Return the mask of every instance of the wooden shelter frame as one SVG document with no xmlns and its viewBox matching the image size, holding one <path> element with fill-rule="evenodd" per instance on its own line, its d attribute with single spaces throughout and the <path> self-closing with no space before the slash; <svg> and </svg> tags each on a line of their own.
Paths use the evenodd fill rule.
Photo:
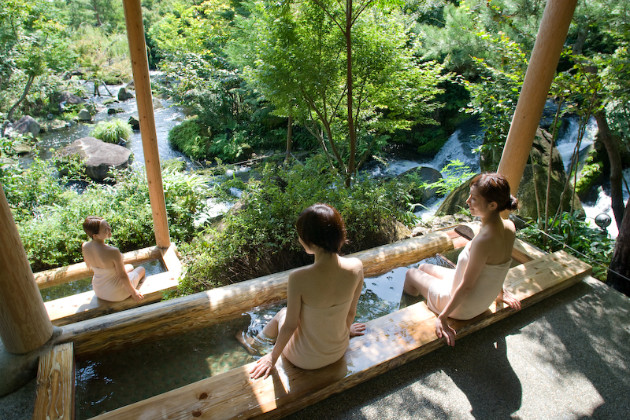
<svg viewBox="0 0 630 420">
<path fill-rule="evenodd" d="M 516 109 L 498 170 L 506 176 L 515 194 L 518 189 L 548 93 L 573 15 L 577 0 L 549 0 L 546 6 Z M 60 342 L 59 337 L 53 338 L 53 326 L 45 308 L 4 193 L 0 187 L 0 336 L 7 352 L 15 354 L 24 354 L 35 351 L 51 341 Z M 138 111 L 157 249 L 166 250 L 171 246 L 169 234 L 155 126 L 148 64 L 140 0 L 123 0 Z M 88 331 L 96 324 L 85 324 L 79 332 L 78 325 L 72 324 L 68 328 L 64 327 L 61 336 L 65 342 L 72 342 L 80 336 L 83 345 L 101 342 L 98 336 Z M 185 329 L 191 327 L 191 319 L 181 319 Z M 128 321 L 121 329 L 130 329 L 136 321 Z"/>
</svg>

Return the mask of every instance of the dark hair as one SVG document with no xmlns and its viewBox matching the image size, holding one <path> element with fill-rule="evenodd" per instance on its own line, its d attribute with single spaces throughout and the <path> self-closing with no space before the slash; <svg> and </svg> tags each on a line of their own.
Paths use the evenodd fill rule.
<svg viewBox="0 0 630 420">
<path fill-rule="evenodd" d="M 339 253 L 342 246 L 347 242 L 345 225 L 339 212 L 333 207 L 327 204 L 314 204 L 301 212 L 296 223 L 296 226 L 299 237 L 307 244 L 312 244 L 320 247 L 326 251 L 333 253 Z"/>
<path fill-rule="evenodd" d="M 476 176 L 470 183 L 470 187 L 476 187 L 480 195 L 488 202 L 497 202 L 497 211 L 510 210 L 516 210 L 518 207 L 518 199 L 511 195 L 508 181 L 502 174 L 496 173 L 483 173 Z"/>
<path fill-rule="evenodd" d="M 99 233 L 101 221 L 105 219 L 99 216 L 87 216 L 83 223 L 83 229 L 90 238 L 94 235 Z"/>
</svg>

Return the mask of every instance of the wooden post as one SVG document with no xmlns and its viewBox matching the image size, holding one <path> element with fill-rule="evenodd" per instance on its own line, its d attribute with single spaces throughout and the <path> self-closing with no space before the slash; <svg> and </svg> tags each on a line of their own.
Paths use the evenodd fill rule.
<svg viewBox="0 0 630 420">
<path fill-rule="evenodd" d="M 36 349 L 48 341 L 52 336 L 53 328 L 48 316 L 40 293 L 29 264 L 26 253 L 19 237 L 17 229 L 2 187 L 0 185 L 0 335 L 7 351 L 16 354 L 24 354 Z"/>
<path fill-rule="evenodd" d="M 52 347 L 49 351 L 41 356 L 39 360 L 39 367 L 37 375 L 37 392 L 34 411 L 33 420 L 73 420 L 75 412 L 75 363 L 72 342 Z"/>
<path fill-rule="evenodd" d="M 168 248 L 170 244 L 168 225 L 158 149 L 149 72 L 140 0 L 124 0 L 123 2 L 134 82 L 145 163 L 156 241 L 156 245 L 161 248 Z"/>
<path fill-rule="evenodd" d="M 554 77 L 556 69 L 576 4 L 578 0 L 549 0 L 546 5 L 526 74 L 498 169 L 507 179 L 511 187 L 512 194 L 516 195 L 540 120 L 550 87 Z"/>
</svg>

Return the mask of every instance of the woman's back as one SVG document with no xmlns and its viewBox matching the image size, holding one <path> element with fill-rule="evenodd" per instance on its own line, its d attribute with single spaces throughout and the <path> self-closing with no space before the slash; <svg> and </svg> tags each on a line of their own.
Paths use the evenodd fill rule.
<svg viewBox="0 0 630 420">
<path fill-rule="evenodd" d="M 329 254 L 326 258 L 317 263 L 299 270 L 291 274 L 289 281 L 299 288 L 303 303 L 312 307 L 323 308 L 340 304 L 352 298 L 359 282 L 362 281 L 362 262 L 356 258 L 345 258 L 335 254 Z"/>
</svg>

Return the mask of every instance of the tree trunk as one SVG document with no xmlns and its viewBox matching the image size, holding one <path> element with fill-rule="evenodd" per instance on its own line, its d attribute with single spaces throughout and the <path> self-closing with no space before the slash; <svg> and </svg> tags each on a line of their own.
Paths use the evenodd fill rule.
<svg viewBox="0 0 630 420">
<path fill-rule="evenodd" d="M 354 124 L 353 105 L 353 86 L 352 63 L 352 44 L 351 33 L 353 21 L 353 5 L 352 0 L 346 0 L 346 23 L 345 30 L 347 61 L 347 114 L 349 142 L 349 159 L 346 176 L 346 186 L 349 187 L 355 170 L 356 136 Z"/>
<path fill-rule="evenodd" d="M 607 278 L 607 284 L 624 294 L 630 297 L 630 209 L 630 199 L 629 197 L 625 210 L 625 215 L 617 238 L 614 252 L 611 261 Z"/>
<path fill-rule="evenodd" d="M 611 200 L 611 204 L 617 225 L 618 229 L 621 230 L 622 222 L 624 215 L 622 165 L 619 147 L 617 140 L 610 131 L 604 111 L 600 110 L 594 114 L 596 120 L 598 125 L 599 133 L 598 137 L 605 147 L 610 163 Z"/>
<path fill-rule="evenodd" d="M 7 121 L 11 121 L 14 112 L 22 101 L 24 100 L 30 90 L 31 87 L 35 77 L 35 75 L 29 75 L 29 79 L 28 77 L 27 83 L 21 96 L 18 100 L 11 108 L 8 112 L 7 115 Z"/>
</svg>

